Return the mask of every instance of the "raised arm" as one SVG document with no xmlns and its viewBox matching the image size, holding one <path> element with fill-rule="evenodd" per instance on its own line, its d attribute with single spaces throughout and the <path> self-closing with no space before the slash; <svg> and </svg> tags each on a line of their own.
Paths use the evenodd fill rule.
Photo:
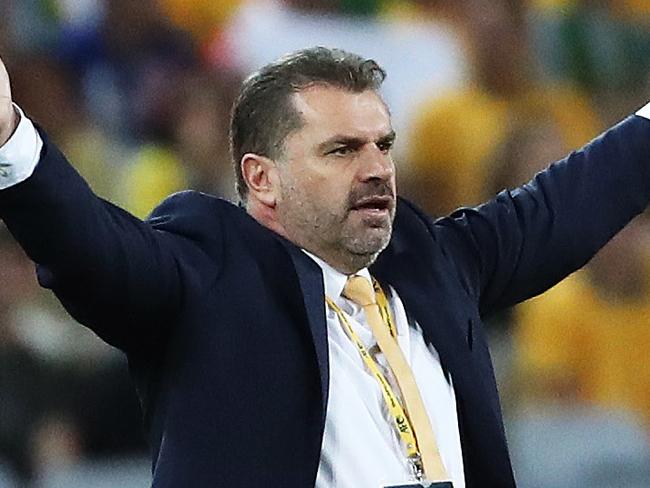
<svg viewBox="0 0 650 488">
<path fill-rule="evenodd" d="M 178 220 L 164 215 L 174 215 L 179 202 L 177 198 L 162 206 L 155 224 L 148 224 L 96 196 L 44 134 L 36 131 L 30 121 L 13 108 L 8 74 L 0 60 L 0 217 L 30 257 L 36 263 L 40 283 L 54 291 L 67 309 L 75 318 L 90 327 L 108 342 L 128 351 L 140 350 L 155 347 L 164 341 L 169 324 L 179 309 L 181 298 L 181 278 L 184 267 L 192 266 L 192 259 L 200 254 L 191 243 L 172 231 Z"/>
<path fill-rule="evenodd" d="M 475 209 L 462 209 L 431 226 L 451 258 L 462 264 L 459 279 L 463 280 L 466 288 L 480 300 L 482 312 L 488 314 L 500 308 L 517 303 L 544 291 L 586 263 L 606 242 L 635 216 L 642 212 L 650 201 L 650 121 L 648 106 L 637 115 L 631 116 L 584 147 L 539 173 L 527 184 L 514 190 L 501 192 L 495 199 Z"/>
</svg>

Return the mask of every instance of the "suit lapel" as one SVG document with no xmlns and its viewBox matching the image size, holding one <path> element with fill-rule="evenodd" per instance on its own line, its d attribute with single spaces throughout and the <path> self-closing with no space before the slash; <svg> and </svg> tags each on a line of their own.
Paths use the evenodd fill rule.
<svg viewBox="0 0 650 488">
<path fill-rule="evenodd" d="M 295 310 L 299 307 L 304 309 L 316 355 L 319 372 L 323 423 L 325 419 L 329 387 L 329 368 L 328 345 L 323 280 L 321 268 L 297 246 L 259 223 L 248 214 L 244 213 L 240 223 L 253 230 L 247 234 L 252 238 L 247 244 L 253 248 L 253 252 L 265 256 L 260 262 L 273 282 L 272 289 L 279 292 L 278 299 L 284 301 Z M 291 265 L 296 273 L 291 273 Z"/>
<path fill-rule="evenodd" d="M 294 245 L 285 241 L 285 246 L 291 256 L 297 275 L 301 290 L 309 326 L 313 339 L 320 375 L 321 389 L 323 404 L 323 421 L 325 417 L 328 399 L 329 385 L 329 366 L 328 343 L 325 306 L 325 295 L 321 268 L 302 251 Z"/>
</svg>

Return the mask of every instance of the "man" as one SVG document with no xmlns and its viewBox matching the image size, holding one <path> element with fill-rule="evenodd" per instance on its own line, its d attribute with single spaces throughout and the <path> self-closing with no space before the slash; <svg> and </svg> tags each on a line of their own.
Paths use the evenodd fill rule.
<svg viewBox="0 0 650 488">
<path fill-rule="evenodd" d="M 168 198 L 145 223 L 95 196 L 43 133 L 34 131 L 28 119 L 12 108 L 8 80 L 4 76 L 0 120 L 0 156 L 4 171 L 0 184 L 0 215 L 38 267 L 40 284 L 53 290 L 74 317 L 126 352 L 142 402 L 153 455 L 153 487 L 225 486 L 341 487 L 410 486 L 414 483 L 452 481 L 455 487 L 514 487 L 495 383 L 481 317 L 541 292 L 586 262 L 615 232 L 644 208 L 650 197 L 650 121 L 635 115 L 567 159 L 554 165 L 519 190 L 501 193 L 496 199 L 476 209 L 465 209 L 434 223 L 410 203 L 395 197 L 395 168 L 390 151 L 394 137 L 388 110 L 377 92 L 385 74 L 375 62 L 336 50 L 314 48 L 295 53 L 261 69 L 246 81 L 233 110 L 231 138 L 242 206 L 188 191 Z M 370 275 L 378 280 L 373 293 Z"/>
</svg>

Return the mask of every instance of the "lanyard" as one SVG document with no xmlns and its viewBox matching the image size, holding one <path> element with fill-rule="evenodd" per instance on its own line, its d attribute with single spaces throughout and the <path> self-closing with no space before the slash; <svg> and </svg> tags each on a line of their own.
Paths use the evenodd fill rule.
<svg viewBox="0 0 650 488">
<path fill-rule="evenodd" d="M 337 315 L 341 324 L 349 337 L 355 344 L 366 366 L 380 385 L 383 397 L 391 415 L 393 423 L 398 432 L 401 439 L 406 447 L 407 456 L 417 478 L 421 478 L 423 474 L 423 469 L 416 437 L 407 415 L 399 401 L 397 396 L 377 364 L 368 352 L 365 346 L 355 332 L 346 316 L 339 306 L 330 298 L 326 296 L 326 302 Z M 391 315 L 386 296 L 378 283 L 373 280 L 376 295 L 381 315 L 390 330 L 392 336 L 396 341 L 397 335 L 394 321 Z"/>
</svg>

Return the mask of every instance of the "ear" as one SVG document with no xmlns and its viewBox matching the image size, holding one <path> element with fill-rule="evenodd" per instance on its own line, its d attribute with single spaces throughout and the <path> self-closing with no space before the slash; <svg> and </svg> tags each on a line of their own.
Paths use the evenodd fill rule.
<svg viewBox="0 0 650 488">
<path fill-rule="evenodd" d="M 276 163 L 270 158 L 252 153 L 247 153 L 242 157 L 241 164 L 241 169 L 243 177 L 249 189 L 249 201 L 252 197 L 268 207 L 275 207 L 280 191 L 280 180 Z"/>
</svg>

